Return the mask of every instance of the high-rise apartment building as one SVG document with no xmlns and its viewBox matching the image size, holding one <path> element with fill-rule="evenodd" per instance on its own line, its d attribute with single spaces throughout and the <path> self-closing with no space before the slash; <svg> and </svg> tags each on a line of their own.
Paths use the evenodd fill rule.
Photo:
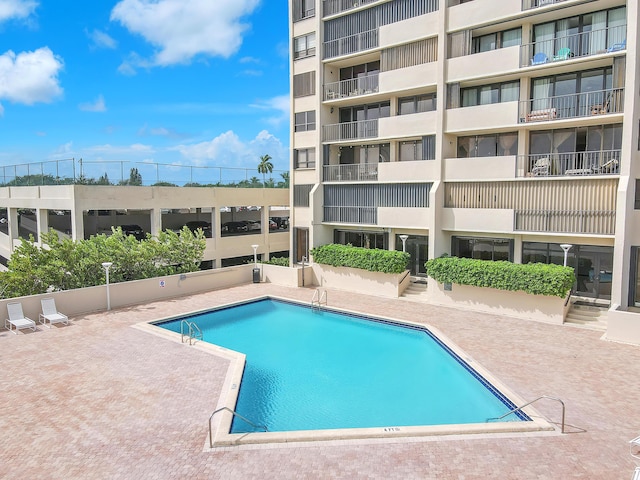
<svg viewBox="0 0 640 480">
<path fill-rule="evenodd" d="M 576 294 L 610 301 L 619 311 L 640 305 L 640 238 L 639 131 L 638 0 L 599 0 L 290 0 L 292 151 L 292 252 L 295 261 L 308 256 L 309 248 L 332 242 L 375 248 L 402 250 L 404 234 L 414 276 L 424 272 L 424 260 L 446 253 L 458 256 L 496 260 L 562 263 L 565 257 L 560 244 L 569 244 L 568 264 L 576 268 Z"/>
</svg>

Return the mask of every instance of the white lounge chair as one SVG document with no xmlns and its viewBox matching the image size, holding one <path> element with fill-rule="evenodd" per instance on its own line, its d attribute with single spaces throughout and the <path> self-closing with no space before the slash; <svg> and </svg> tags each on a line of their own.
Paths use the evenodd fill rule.
<svg viewBox="0 0 640 480">
<path fill-rule="evenodd" d="M 25 316 L 23 312 L 21 303 L 16 302 L 6 304 L 9 318 L 5 320 L 5 328 L 10 330 L 15 334 L 17 334 L 17 330 L 29 328 L 34 331 L 36 330 L 36 322 Z"/>
<path fill-rule="evenodd" d="M 69 320 L 67 316 L 57 311 L 54 298 L 45 298 L 41 300 L 42 312 L 39 316 L 39 321 L 46 326 L 48 320 L 49 324 L 49 329 L 53 323 L 63 323 L 68 326 Z"/>
</svg>

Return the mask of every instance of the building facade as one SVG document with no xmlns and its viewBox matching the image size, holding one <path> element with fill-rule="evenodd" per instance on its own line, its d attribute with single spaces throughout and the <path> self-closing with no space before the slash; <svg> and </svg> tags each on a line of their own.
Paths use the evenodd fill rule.
<svg viewBox="0 0 640 480">
<path fill-rule="evenodd" d="M 639 143 L 638 1 L 615 0 L 290 0 L 292 155 L 292 258 L 300 262 L 312 247 L 330 243 L 348 243 L 369 248 L 406 249 L 411 255 L 412 274 L 424 274 L 424 261 L 444 254 L 521 263 L 535 262 L 564 263 L 563 243 L 571 245 L 566 261 L 576 269 L 575 294 L 610 302 L 613 310 L 628 311 L 640 306 L 640 194 L 637 190 Z"/>
</svg>

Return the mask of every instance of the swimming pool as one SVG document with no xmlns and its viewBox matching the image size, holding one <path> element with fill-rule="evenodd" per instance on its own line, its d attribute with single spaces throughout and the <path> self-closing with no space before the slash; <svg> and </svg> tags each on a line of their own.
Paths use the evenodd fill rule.
<svg viewBox="0 0 640 480">
<path fill-rule="evenodd" d="M 515 407 L 514 403 L 429 330 L 421 326 L 409 326 L 385 319 L 372 318 L 329 310 L 313 311 L 309 306 L 276 299 L 262 299 L 187 317 L 201 328 L 204 341 L 246 354 L 246 363 L 236 404 L 230 407 L 257 425 L 266 425 L 270 432 L 376 428 L 393 431 L 402 427 L 471 424 L 486 424 L 489 418 L 501 416 Z M 254 428 L 236 417 L 232 424 L 231 433 L 251 432 Z M 181 317 L 156 325 L 179 333 Z M 525 413 L 509 416 L 512 422 L 525 423 L 532 421 Z"/>
</svg>

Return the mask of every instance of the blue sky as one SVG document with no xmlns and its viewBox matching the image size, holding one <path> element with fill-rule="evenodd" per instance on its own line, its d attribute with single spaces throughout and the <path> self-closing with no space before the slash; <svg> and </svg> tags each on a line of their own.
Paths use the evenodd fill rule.
<svg viewBox="0 0 640 480">
<path fill-rule="evenodd" d="M 288 170 L 289 131 L 287 1 L 281 0 L 0 0 L 0 166 L 73 158 L 88 162 L 113 161 L 168 163 L 187 165 L 256 168 L 260 155 L 270 154 L 276 170 Z"/>
</svg>

